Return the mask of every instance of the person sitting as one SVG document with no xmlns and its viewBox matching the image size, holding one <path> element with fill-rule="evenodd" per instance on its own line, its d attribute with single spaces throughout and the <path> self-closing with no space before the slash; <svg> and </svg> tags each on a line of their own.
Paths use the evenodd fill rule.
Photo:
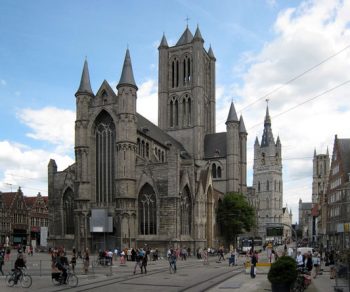
<svg viewBox="0 0 350 292">
<path fill-rule="evenodd" d="M 22 268 L 26 267 L 25 261 L 23 257 L 23 253 L 19 254 L 17 259 L 16 260 L 14 265 L 15 279 L 14 283 L 17 284 L 18 281 L 22 274 Z"/>
</svg>

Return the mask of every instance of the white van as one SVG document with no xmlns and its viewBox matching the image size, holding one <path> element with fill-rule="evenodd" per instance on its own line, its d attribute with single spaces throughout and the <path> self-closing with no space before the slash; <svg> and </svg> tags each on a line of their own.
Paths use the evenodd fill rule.
<svg viewBox="0 0 350 292">
<path fill-rule="evenodd" d="M 299 247 L 298 249 L 297 247 L 297 252 L 298 252 L 300 251 L 303 256 L 305 253 L 309 253 L 309 251 L 312 255 L 313 254 L 315 250 L 313 249 L 315 248 L 309 247 Z"/>
</svg>

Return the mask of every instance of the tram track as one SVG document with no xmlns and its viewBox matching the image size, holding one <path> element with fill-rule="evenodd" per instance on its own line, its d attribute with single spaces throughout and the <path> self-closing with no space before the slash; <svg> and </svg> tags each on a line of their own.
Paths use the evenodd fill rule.
<svg viewBox="0 0 350 292">
<path fill-rule="evenodd" d="M 169 268 L 165 265 L 148 272 L 147 274 L 143 274 L 115 276 L 110 276 L 114 278 L 108 278 L 100 279 L 91 283 L 83 283 L 73 288 L 65 286 L 53 287 L 49 290 L 50 292 L 69 291 L 79 292 L 95 290 L 99 292 L 101 288 L 113 285 L 131 285 L 136 286 L 140 285 L 152 287 L 156 289 L 164 288 L 164 290 L 169 289 L 176 291 L 187 292 L 202 291 L 206 291 L 218 284 L 242 272 L 237 270 L 222 271 L 222 269 L 212 269 L 212 276 L 205 278 L 201 278 L 196 282 L 191 281 L 188 286 L 184 286 L 182 281 L 180 285 L 168 283 L 167 284 L 157 283 L 148 284 L 144 281 L 141 283 L 128 283 L 129 280 L 146 279 L 151 276 L 164 274 L 168 274 L 169 277 Z M 196 263 L 181 267 L 181 270 L 177 272 L 180 276 L 185 271 L 190 269 L 203 267 L 202 263 Z M 47 288 L 41 291 L 48 291 Z M 128 290 L 126 288 L 121 290 Z"/>
</svg>

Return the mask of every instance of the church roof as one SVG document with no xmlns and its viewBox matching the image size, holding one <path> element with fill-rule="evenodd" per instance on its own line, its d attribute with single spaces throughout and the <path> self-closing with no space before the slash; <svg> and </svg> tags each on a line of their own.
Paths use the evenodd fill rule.
<svg viewBox="0 0 350 292">
<path fill-rule="evenodd" d="M 176 46 L 183 45 L 187 44 L 192 42 L 193 38 L 193 36 L 191 32 L 187 26 L 184 32 L 176 44 Z"/>
<path fill-rule="evenodd" d="M 125 85 L 130 85 L 136 88 L 137 88 L 134 78 L 133 72 L 130 55 L 129 49 L 127 49 L 124 61 L 124 63 L 120 80 L 117 86 L 117 90 L 120 86 Z"/>
<path fill-rule="evenodd" d="M 204 41 L 201 34 L 199 27 L 197 25 L 197 28 L 195 32 L 195 34 L 193 38 L 193 39 L 197 39 L 203 41 L 204 43 Z"/>
<path fill-rule="evenodd" d="M 227 139 L 226 132 L 222 132 L 220 133 L 208 134 L 205 136 L 204 143 L 204 153 L 205 159 L 207 159 L 217 157 L 226 157 L 227 150 L 226 149 L 226 141 Z"/>
<path fill-rule="evenodd" d="M 212 49 L 211 44 L 208 51 L 209 58 L 210 57 L 213 59 L 215 59 L 215 56 Z"/>
<path fill-rule="evenodd" d="M 266 109 L 266 114 L 264 122 L 264 129 L 262 138 L 261 143 L 261 147 L 267 147 L 270 145 L 275 144 L 273 135 L 271 127 L 271 119 L 269 114 L 269 110 L 268 105 Z"/>
<path fill-rule="evenodd" d="M 233 103 L 232 101 L 231 104 L 228 116 L 226 123 L 231 122 L 237 122 L 238 120 L 237 114 Z"/>
<path fill-rule="evenodd" d="M 83 93 L 92 94 L 93 96 L 93 92 L 91 88 L 90 79 L 89 75 L 88 64 L 87 60 L 85 60 L 84 63 L 83 71 L 82 73 L 81 80 L 79 88 L 76 93 L 76 94 Z"/>
<path fill-rule="evenodd" d="M 168 45 L 167 40 L 165 36 L 165 34 L 163 34 L 163 36 L 161 40 L 161 42 L 159 46 L 159 48 L 166 47 L 167 49 Z"/>
<path fill-rule="evenodd" d="M 244 122 L 242 115 L 240 117 L 239 132 L 242 133 L 247 133 L 247 132 Z"/>
<path fill-rule="evenodd" d="M 183 151 L 187 152 L 182 144 L 169 135 L 164 131 L 147 119 L 141 115 L 142 114 L 137 113 L 137 125 L 138 131 L 142 132 L 154 140 L 166 146 L 169 142 L 170 143 L 181 151 Z M 147 129 L 147 131 L 144 130 Z"/>
</svg>

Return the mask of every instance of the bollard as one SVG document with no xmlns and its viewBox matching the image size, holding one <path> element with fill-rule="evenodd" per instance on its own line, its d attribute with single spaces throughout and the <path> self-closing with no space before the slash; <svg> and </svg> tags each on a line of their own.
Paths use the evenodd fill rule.
<svg viewBox="0 0 350 292">
<path fill-rule="evenodd" d="M 42 274 L 42 260 L 40 260 L 39 265 L 39 275 L 41 278 Z"/>
</svg>

